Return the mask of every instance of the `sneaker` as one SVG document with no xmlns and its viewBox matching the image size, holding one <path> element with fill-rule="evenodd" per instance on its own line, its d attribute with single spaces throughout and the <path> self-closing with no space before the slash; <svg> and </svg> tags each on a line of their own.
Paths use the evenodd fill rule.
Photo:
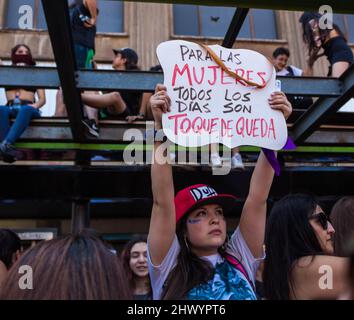
<svg viewBox="0 0 354 320">
<path fill-rule="evenodd" d="M 13 145 L 4 141 L 0 145 L 0 154 L 2 155 L 3 159 L 4 162 L 8 163 L 12 163 L 16 161 L 17 153 L 17 152 Z"/>
<path fill-rule="evenodd" d="M 244 169 L 244 166 L 241 155 L 238 153 L 236 153 L 231 159 L 231 167 L 233 168 Z"/>
<path fill-rule="evenodd" d="M 88 129 L 89 133 L 93 136 L 97 138 L 99 137 L 99 130 L 98 125 L 97 125 L 95 120 L 93 119 L 85 119 L 81 121 L 83 122 L 83 123 Z"/>
<path fill-rule="evenodd" d="M 105 157 L 101 155 L 96 155 L 92 157 L 91 156 L 91 161 L 110 161 L 110 159 Z"/>
<path fill-rule="evenodd" d="M 212 153 L 210 156 L 210 160 L 213 167 L 221 167 L 222 165 L 222 161 L 218 153 Z"/>
</svg>

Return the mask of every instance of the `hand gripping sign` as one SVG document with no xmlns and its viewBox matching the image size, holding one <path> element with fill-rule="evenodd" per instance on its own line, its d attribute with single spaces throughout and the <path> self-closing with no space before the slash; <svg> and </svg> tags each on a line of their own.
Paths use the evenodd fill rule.
<svg viewBox="0 0 354 320">
<path fill-rule="evenodd" d="M 179 145 L 192 147 L 201 146 L 212 143 L 221 143 L 231 148 L 242 145 L 249 145 L 262 147 L 274 150 L 280 150 L 285 144 L 287 140 L 287 128 L 285 120 L 281 112 L 270 108 L 268 100 L 272 92 L 276 91 L 274 67 L 264 56 L 252 50 L 238 49 L 228 49 L 218 45 L 206 46 L 190 42 L 177 40 L 161 43 L 157 49 L 157 54 L 164 72 L 164 84 L 171 99 L 171 112 L 163 115 L 163 128 L 166 135 L 171 141 Z"/>
</svg>

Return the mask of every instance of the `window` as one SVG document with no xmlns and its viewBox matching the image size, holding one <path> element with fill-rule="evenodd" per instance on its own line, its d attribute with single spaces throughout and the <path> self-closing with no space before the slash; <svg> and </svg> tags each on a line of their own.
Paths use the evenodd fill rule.
<svg viewBox="0 0 354 320">
<path fill-rule="evenodd" d="M 124 32 L 124 5 L 122 1 L 116 1 L 98 0 L 97 5 L 99 9 L 99 13 L 97 25 L 97 31 L 102 32 L 119 33 Z"/>
<path fill-rule="evenodd" d="M 6 15 L 5 28 L 12 29 L 24 29 L 47 30 L 46 22 L 41 0 L 13 0 L 8 1 Z M 102 32 L 119 33 L 124 31 L 123 16 L 123 1 L 97 0 L 97 5 L 99 9 L 99 14 L 97 22 L 97 31 Z M 69 5 L 74 0 L 68 0 Z"/>
<path fill-rule="evenodd" d="M 214 7 L 191 5 L 173 5 L 174 27 L 174 31 L 175 35 L 214 37 L 224 37 L 235 12 L 235 7 Z M 239 38 L 264 39 L 276 39 L 277 37 L 275 18 L 274 11 L 268 10 L 250 9 L 248 14 L 242 27 L 239 34 Z"/>
<path fill-rule="evenodd" d="M 334 20 L 333 22 L 338 25 L 341 30 L 344 34 L 347 39 L 349 43 L 354 43 L 354 15 L 344 14 L 334 14 Z"/>
</svg>

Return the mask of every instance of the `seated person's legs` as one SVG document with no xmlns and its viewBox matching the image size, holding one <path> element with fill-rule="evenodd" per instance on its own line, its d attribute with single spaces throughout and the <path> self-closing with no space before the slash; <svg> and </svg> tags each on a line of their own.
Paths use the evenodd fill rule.
<svg viewBox="0 0 354 320">
<path fill-rule="evenodd" d="M 113 92 L 106 94 L 100 95 L 87 93 L 83 93 L 81 96 L 84 103 L 91 107 L 99 109 L 107 109 L 110 114 L 115 115 L 122 115 L 126 113 L 130 114 L 124 101 L 121 96 L 118 92 Z"/>
<path fill-rule="evenodd" d="M 6 106 L 0 106 L 0 142 L 2 142 L 5 138 L 7 135 L 10 128 L 10 120 L 9 122 L 10 114 L 10 108 Z"/>
<path fill-rule="evenodd" d="M 140 113 L 142 113 L 144 114 L 146 119 L 149 120 L 153 120 L 153 117 L 150 103 L 150 99 L 152 95 L 152 93 L 148 92 L 144 92 L 142 98 Z"/>
<path fill-rule="evenodd" d="M 40 117 L 40 113 L 38 109 L 34 108 L 35 107 L 25 105 L 20 107 L 16 117 L 16 119 L 5 139 L 8 143 L 12 144 L 16 143 L 15 142 L 22 134 L 28 126 L 31 120 Z"/>
<path fill-rule="evenodd" d="M 14 162 L 17 155 L 17 153 L 13 145 L 16 141 L 22 134 L 28 126 L 31 120 L 32 119 L 41 117 L 39 110 L 31 106 L 22 106 L 18 108 L 9 107 L 9 112 L 7 118 L 7 122 L 9 122 L 9 117 L 16 117 L 15 123 L 11 127 L 4 122 L 4 128 L 8 131 L 1 144 L 0 145 L 0 152 L 3 156 L 3 161 L 10 163 Z M 8 129 L 6 129 L 6 125 Z"/>
<path fill-rule="evenodd" d="M 98 138 L 99 136 L 98 116 L 98 110 L 94 108 L 84 105 L 84 111 L 87 118 L 84 119 L 83 122 L 88 129 L 88 132 L 93 136 Z"/>
<path fill-rule="evenodd" d="M 93 119 L 97 124 L 98 122 L 98 110 L 94 108 L 90 107 L 86 105 L 84 105 L 84 109 L 86 114 L 89 119 Z"/>
<path fill-rule="evenodd" d="M 67 117 L 66 105 L 65 107 L 63 96 L 62 90 L 61 88 L 57 91 L 56 98 L 56 107 L 54 116 L 57 117 Z"/>
<path fill-rule="evenodd" d="M 127 119 L 128 122 L 131 123 L 135 121 L 149 120 L 153 120 L 153 117 L 150 103 L 150 99 L 152 95 L 152 93 L 148 92 L 144 92 L 142 96 L 139 112 L 139 114 L 138 115 L 128 116 Z"/>
</svg>

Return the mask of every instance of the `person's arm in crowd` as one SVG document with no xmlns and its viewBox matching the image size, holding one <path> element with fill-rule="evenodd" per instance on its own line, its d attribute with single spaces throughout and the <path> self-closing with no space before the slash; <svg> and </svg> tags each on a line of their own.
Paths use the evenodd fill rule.
<svg viewBox="0 0 354 320">
<path fill-rule="evenodd" d="M 274 175 L 274 171 L 262 151 L 261 152 L 252 175 L 250 185 L 249 192 L 243 208 L 239 226 L 241 233 L 254 257 L 258 258 L 262 255 L 265 233 L 266 214 L 267 206 L 267 201 Z M 289 117 L 292 111 L 292 107 L 290 103 L 283 92 L 274 92 L 269 101 L 269 103 L 272 109 L 282 111 L 286 120 Z"/>
<path fill-rule="evenodd" d="M 38 97 L 38 101 L 33 104 L 30 105 L 34 107 L 34 108 L 39 109 L 45 105 L 46 101 L 45 90 L 43 89 L 38 89 L 37 92 Z"/>
<path fill-rule="evenodd" d="M 162 155 L 158 150 L 162 142 L 155 142 L 153 154 L 153 163 L 151 169 L 151 173 L 153 200 L 153 205 L 148 238 L 149 248 L 149 254 L 154 265 L 160 265 L 171 246 L 175 235 L 176 227 L 174 199 L 174 190 L 172 170 L 171 165 L 165 161 L 162 165 L 160 156 L 165 157 L 169 154 Z M 150 100 L 155 123 L 155 130 L 162 130 L 162 114 L 170 111 L 170 100 L 166 92 L 166 88 L 162 85 L 157 85 L 155 93 Z"/>
<path fill-rule="evenodd" d="M 87 27 L 92 27 L 96 25 L 97 17 L 97 4 L 96 0 L 84 0 L 84 4 L 89 11 L 90 13 L 91 19 L 87 22 L 89 23 L 85 22 L 84 25 Z"/>
<path fill-rule="evenodd" d="M 331 76 L 334 77 L 340 77 L 350 66 L 350 64 L 348 62 L 344 61 L 338 61 L 332 65 L 332 72 Z"/>
<path fill-rule="evenodd" d="M 338 257 L 334 256 L 324 256 L 310 256 L 301 258 L 295 265 L 292 274 L 292 278 L 294 285 L 292 293 L 292 299 L 308 299 L 312 300 L 323 299 L 336 299 L 349 289 L 349 258 Z"/>
</svg>

